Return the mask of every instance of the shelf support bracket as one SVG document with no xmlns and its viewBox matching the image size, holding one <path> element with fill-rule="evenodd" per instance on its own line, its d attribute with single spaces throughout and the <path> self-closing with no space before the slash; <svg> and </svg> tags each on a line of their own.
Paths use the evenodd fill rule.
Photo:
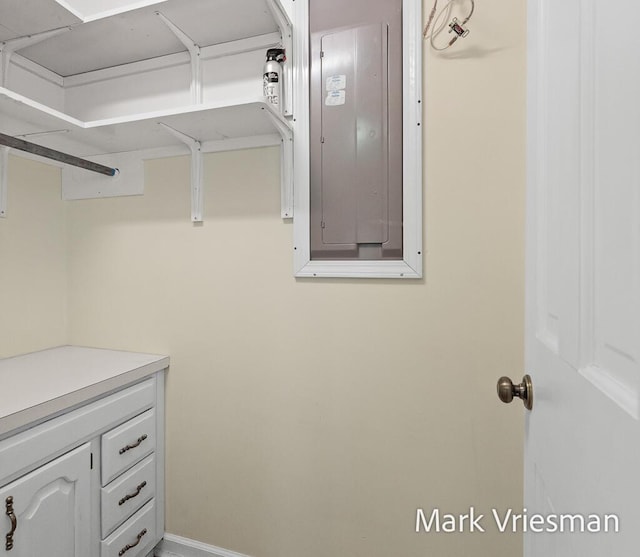
<svg viewBox="0 0 640 557">
<path fill-rule="evenodd" d="M 31 35 L 11 39 L 0 43 L 0 86 L 7 87 L 10 61 L 12 54 L 16 51 L 31 46 L 58 35 L 71 30 L 71 27 L 64 27 Z"/>
<path fill-rule="evenodd" d="M 204 195 L 203 188 L 203 178 L 204 174 L 203 167 L 203 155 L 201 142 L 161 122 L 160 125 L 180 141 L 189 147 L 191 154 L 191 198 L 192 212 L 191 219 L 193 223 L 199 223 L 203 222 Z"/>
<path fill-rule="evenodd" d="M 286 52 L 287 61 L 283 64 L 283 75 L 284 73 L 283 88 L 284 96 L 282 108 L 284 116 L 291 116 L 294 114 L 293 97 L 293 73 L 292 69 L 293 51 L 293 25 L 286 11 L 279 0 L 265 0 L 265 1 L 275 20 L 280 32 L 282 45 Z"/>
<path fill-rule="evenodd" d="M 262 107 L 280 134 L 282 142 L 281 151 L 281 218 L 286 219 L 293 218 L 294 214 L 293 207 L 293 162 L 294 158 L 293 137 L 293 131 L 286 121 L 278 114 L 274 113 L 270 108 Z"/>
<path fill-rule="evenodd" d="M 189 53 L 191 61 L 191 90 L 192 102 L 195 104 L 202 104 L 203 100 L 203 77 L 201 55 L 201 48 L 183 31 L 161 12 L 157 11 L 156 14 L 163 22 L 183 44 L 187 49 Z"/>
<path fill-rule="evenodd" d="M 0 147 L 0 218 L 6 218 L 7 214 L 8 183 L 8 162 L 9 148 L 5 147 Z"/>
</svg>

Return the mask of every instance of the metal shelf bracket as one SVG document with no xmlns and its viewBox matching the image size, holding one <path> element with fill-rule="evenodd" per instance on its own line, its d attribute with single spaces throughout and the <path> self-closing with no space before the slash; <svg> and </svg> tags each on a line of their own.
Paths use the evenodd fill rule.
<svg viewBox="0 0 640 557">
<path fill-rule="evenodd" d="M 189 53 L 191 61 L 191 71 L 192 75 L 191 84 L 191 90 L 192 102 L 195 104 L 202 104 L 203 100 L 203 80 L 201 54 L 201 48 L 183 31 L 161 12 L 157 10 L 156 14 L 183 44 L 187 49 Z"/>
<path fill-rule="evenodd" d="M 183 143 L 188 146 L 191 152 L 191 203 L 192 207 L 191 212 L 191 219 L 193 223 L 199 223 L 203 222 L 204 195 L 203 188 L 203 178 L 204 174 L 203 167 L 203 155 L 201 142 L 163 123 L 159 123 L 162 127 Z"/>
<path fill-rule="evenodd" d="M 8 40 L 0 43 L 0 86 L 7 87 L 9 69 L 11 56 L 16 51 L 31 46 L 65 32 L 71 30 L 71 27 L 64 27 L 52 30 Z"/>
<path fill-rule="evenodd" d="M 293 163 L 294 155 L 293 132 L 289 125 L 278 115 L 266 108 L 263 108 L 280 134 L 282 139 L 281 156 L 281 218 L 286 219 L 293 218 L 294 214 L 293 203 Z"/>
</svg>

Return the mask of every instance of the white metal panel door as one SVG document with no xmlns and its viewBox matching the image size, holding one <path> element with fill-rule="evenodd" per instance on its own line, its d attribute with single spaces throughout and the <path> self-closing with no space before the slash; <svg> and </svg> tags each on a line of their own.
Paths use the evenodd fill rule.
<svg viewBox="0 0 640 557">
<path fill-rule="evenodd" d="M 90 445 L 85 444 L 0 489 L 0 501 L 2 505 L 0 555 L 10 557 L 87 557 L 91 555 L 90 544 Z M 14 529 L 12 545 L 6 536 Z M 15 528 L 11 525 L 14 518 Z"/>
<path fill-rule="evenodd" d="M 532 376 L 535 396 L 533 411 L 527 417 L 525 435 L 525 505 L 528 515 L 556 516 L 557 532 L 549 521 L 525 534 L 525 557 L 637 557 L 640 534 L 640 236 L 640 34 L 628 25 L 640 19 L 640 3 L 634 0 L 529 0 L 528 216 L 527 277 L 527 369 Z M 620 531 L 615 534 L 616 521 L 604 515 L 616 515 Z"/>
</svg>

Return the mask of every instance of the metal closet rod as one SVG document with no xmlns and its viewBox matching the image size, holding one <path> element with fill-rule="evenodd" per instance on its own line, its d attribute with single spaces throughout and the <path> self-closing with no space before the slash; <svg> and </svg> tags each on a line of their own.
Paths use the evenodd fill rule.
<svg viewBox="0 0 640 557">
<path fill-rule="evenodd" d="M 117 169 L 106 166 L 74 156 L 67 154 L 13 137 L 0 133 L 0 145 L 19 150 L 80 168 L 112 177 L 118 173 Z"/>
</svg>

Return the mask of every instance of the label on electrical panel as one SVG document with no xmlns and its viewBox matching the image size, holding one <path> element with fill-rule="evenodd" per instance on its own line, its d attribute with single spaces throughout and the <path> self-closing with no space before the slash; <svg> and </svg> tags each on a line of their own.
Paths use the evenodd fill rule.
<svg viewBox="0 0 640 557">
<path fill-rule="evenodd" d="M 327 96 L 325 100 L 325 106 L 338 106 L 346 104 L 346 93 L 343 89 L 338 91 L 330 91 Z"/>
<path fill-rule="evenodd" d="M 346 75 L 334 75 L 326 78 L 326 91 L 336 91 L 346 89 Z"/>
</svg>

